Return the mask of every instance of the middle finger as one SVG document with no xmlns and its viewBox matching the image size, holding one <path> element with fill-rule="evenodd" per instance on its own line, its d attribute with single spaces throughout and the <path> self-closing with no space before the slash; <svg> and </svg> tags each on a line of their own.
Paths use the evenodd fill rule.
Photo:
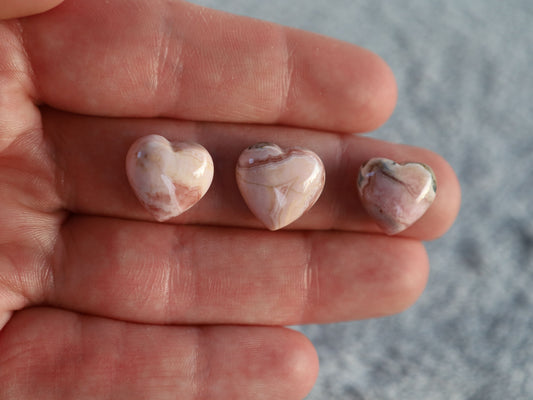
<svg viewBox="0 0 533 400">
<path fill-rule="evenodd" d="M 402 235 L 424 240 L 435 238 L 444 233 L 452 223 L 459 207 L 459 187 L 452 169 L 441 157 L 430 151 L 413 147 L 388 143 L 364 137 L 271 126 L 219 124 L 207 124 L 167 120 L 114 119 L 87 117 L 48 110 L 43 113 L 45 134 L 52 145 L 57 166 L 59 187 L 57 189 L 66 209 L 76 213 L 152 221 L 153 217 L 141 206 L 129 185 L 124 168 L 126 154 L 130 145 L 140 136 L 157 133 L 175 141 L 193 141 L 202 144 L 212 155 L 215 167 L 215 176 L 212 186 L 205 197 L 191 209 L 168 222 L 176 223 L 242 227 L 262 227 L 261 223 L 250 213 L 240 194 L 235 181 L 235 165 L 240 152 L 245 148 L 257 142 L 273 142 L 283 147 L 298 145 L 315 151 L 323 161 L 326 169 L 326 183 L 322 196 L 311 210 L 289 227 L 293 229 L 330 229 L 365 232 L 380 231 L 363 210 L 357 194 L 356 182 L 359 166 L 369 158 L 380 156 L 402 161 L 417 161 L 426 163 L 433 168 L 438 182 L 438 197 L 423 218 Z"/>
</svg>

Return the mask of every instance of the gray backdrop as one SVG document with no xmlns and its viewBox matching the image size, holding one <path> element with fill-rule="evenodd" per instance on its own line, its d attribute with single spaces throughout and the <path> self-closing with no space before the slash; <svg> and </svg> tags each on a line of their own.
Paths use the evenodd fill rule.
<svg viewBox="0 0 533 400">
<path fill-rule="evenodd" d="M 367 47 L 382 56 L 393 68 L 399 87 L 398 105 L 392 119 L 374 134 L 378 138 L 423 146 L 438 152 L 447 158 L 458 173 L 463 191 L 463 204 L 457 223 L 445 237 L 427 244 L 432 266 L 428 287 L 417 304 L 401 315 L 382 319 L 321 326 L 307 326 L 300 328 L 316 344 L 321 362 L 321 371 L 317 384 L 308 399 L 429 400 L 498 400 L 533 399 L 533 255 L 533 134 L 531 120 L 533 108 L 533 0 L 458 0 L 438 1 L 416 0 L 392 1 L 370 0 L 194 0 L 199 4 L 268 20 L 325 34 Z"/>
</svg>

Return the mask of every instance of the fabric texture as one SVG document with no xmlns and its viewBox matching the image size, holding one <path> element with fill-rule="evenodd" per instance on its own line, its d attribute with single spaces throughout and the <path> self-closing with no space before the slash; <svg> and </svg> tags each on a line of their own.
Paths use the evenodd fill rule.
<svg viewBox="0 0 533 400">
<path fill-rule="evenodd" d="M 457 222 L 447 235 L 427 245 L 432 268 L 427 289 L 415 306 L 400 315 L 381 319 L 328 325 L 299 327 L 316 345 L 322 365 L 317 385 L 307 399 L 394 400 L 519 400 L 533 397 L 533 174 L 533 14 L 533 2 L 529 0 L 452 0 L 441 2 L 421 0 L 389 1 L 361 0 L 332 0 L 327 2 L 315 0 L 195 0 L 199 4 L 325 34 L 363 46 L 382 56 L 393 69 L 399 86 L 398 105 L 390 121 L 372 135 L 378 138 L 426 147 L 443 155 L 457 171 L 463 190 L 462 208 Z"/>
</svg>

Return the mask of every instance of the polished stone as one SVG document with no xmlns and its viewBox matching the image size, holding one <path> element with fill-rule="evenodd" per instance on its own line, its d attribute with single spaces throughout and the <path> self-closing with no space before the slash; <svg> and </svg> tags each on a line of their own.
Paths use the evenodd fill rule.
<svg viewBox="0 0 533 400">
<path fill-rule="evenodd" d="M 430 167 L 422 163 L 412 162 L 399 163 L 385 158 L 373 158 L 361 166 L 358 179 L 358 189 L 362 203 L 367 212 L 384 232 L 391 235 L 401 232 L 410 226 L 424 215 L 436 197 L 436 178 Z"/>
<path fill-rule="evenodd" d="M 134 142 L 127 153 L 126 162 L 126 170 L 129 181 L 137 197 L 141 203 L 153 216 L 157 221 L 164 221 L 179 215 L 187 210 L 199 201 L 207 191 L 212 181 L 214 171 L 213 162 L 207 150 L 199 144 L 184 142 L 170 142 L 164 137 L 157 135 L 150 135 L 141 138 Z"/>
<path fill-rule="evenodd" d="M 319 157 L 312 151 L 296 147 L 285 149 L 271 143 L 259 143 L 244 150 L 239 158 L 236 169 L 236 178 L 238 186 L 246 203 L 254 215 L 270 230 L 276 230 L 284 227 L 293 222 L 314 205 L 318 199 L 323 189 L 325 181 L 325 173 L 323 164 Z"/>
</svg>

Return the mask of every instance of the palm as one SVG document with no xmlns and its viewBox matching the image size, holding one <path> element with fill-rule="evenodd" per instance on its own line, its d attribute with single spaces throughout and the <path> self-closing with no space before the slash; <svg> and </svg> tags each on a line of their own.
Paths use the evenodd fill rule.
<svg viewBox="0 0 533 400">
<path fill-rule="evenodd" d="M 318 131 L 362 131 L 374 128 L 386 119 L 394 103 L 393 80 L 380 60 L 361 49 L 321 37 L 213 12 L 183 3 L 71 1 L 41 16 L 3 23 L 0 28 L 0 196 L 0 321 L 6 324 L 0 336 L 0 377 L 11 396 L 30 395 L 50 387 L 50 398 L 63 396 L 172 397 L 178 390 L 183 397 L 249 398 L 260 386 L 265 397 L 301 398 L 315 377 L 315 354 L 302 336 L 282 328 L 251 326 L 329 322 L 391 314 L 410 305 L 423 288 L 428 265 L 419 241 L 440 235 L 450 226 L 458 206 L 458 187 L 448 164 L 428 151 L 345 135 Z M 242 148 L 265 139 L 283 145 L 304 144 L 322 156 L 328 174 L 326 190 L 314 209 L 285 232 L 272 233 L 260 230 L 238 194 L 234 180 L 234 164 Z M 125 177 L 123 165 L 126 151 L 136 137 L 157 132 L 171 139 L 197 141 L 211 151 L 216 165 L 214 186 L 197 206 L 168 224 L 154 224 L 135 199 Z M 353 176 L 361 162 L 377 154 L 429 162 L 435 168 L 440 184 L 438 200 L 429 213 L 401 239 L 369 234 L 375 230 L 356 200 Z"/>
</svg>

